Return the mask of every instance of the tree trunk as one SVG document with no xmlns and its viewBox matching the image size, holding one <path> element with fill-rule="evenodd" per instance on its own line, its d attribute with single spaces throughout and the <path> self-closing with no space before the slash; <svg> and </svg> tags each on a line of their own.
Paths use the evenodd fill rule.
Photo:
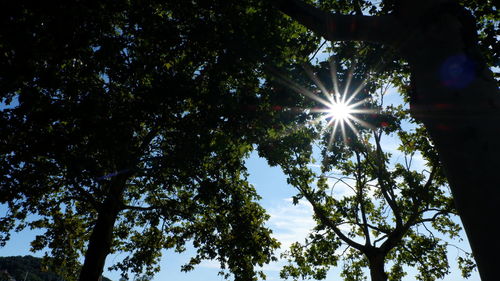
<svg viewBox="0 0 500 281">
<path fill-rule="evenodd" d="M 110 192 L 99 211 L 98 212 L 98 216 L 90 237 L 83 266 L 79 277 L 79 281 L 98 281 L 102 274 L 106 258 L 110 251 L 113 238 L 113 229 L 119 213 L 121 210 L 121 204 L 123 188 L 123 185 L 119 186 L 115 183 L 116 188 L 111 188 Z"/>
<path fill-rule="evenodd" d="M 368 257 L 371 281 L 387 281 L 388 279 L 386 272 L 385 274 L 384 263 L 384 255 L 380 254 Z"/>
<path fill-rule="evenodd" d="M 485 109 L 485 111 L 474 116 L 468 114 L 459 118 L 447 118 L 424 121 L 439 153 L 440 158 L 454 198 L 456 206 L 463 224 L 479 270 L 482 281 L 498 280 L 498 266 L 500 262 L 500 245 L 496 226 L 499 214 L 500 183 L 499 179 L 500 141 L 500 119 L 498 114 Z M 477 93 L 473 87 L 469 87 L 470 93 L 461 92 L 467 97 Z M 493 95 L 496 91 L 490 91 Z"/>
<path fill-rule="evenodd" d="M 421 97 L 425 95 L 439 96 L 445 93 L 450 94 L 449 99 L 445 99 L 432 103 L 426 102 L 425 106 L 417 105 L 414 115 L 424 123 L 433 140 L 439 155 L 454 198 L 456 207 L 460 216 L 466 232 L 483 281 L 496 280 L 500 258 L 500 245 L 496 229 L 496 223 L 499 213 L 500 183 L 499 179 L 500 141 L 500 116 L 498 107 L 500 103 L 499 99 L 500 95 L 493 82 L 477 78 L 470 86 L 454 91 L 447 91 L 441 87 L 422 87 L 425 93 L 417 89 L 417 93 Z M 432 106 L 445 108 L 437 111 L 424 109 Z M 426 71 L 437 73 L 432 68 Z"/>
<path fill-rule="evenodd" d="M 500 241 L 497 236 L 495 225 L 499 215 L 500 183 L 499 179 L 500 141 L 500 93 L 490 71 L 484 63 L 476 47 L 475 27 L 470 27 L 466 17 L 453 17 L 444 12 L 433 22 L 414 31 L 413 37 L 405 48 L 405 54 L 409 61 L 412 73 L 412 82 L 415 93 L 411 96 L 410 103 L 413 116 L 424 123 L 436 147 L 458 211 L 467 235 L 483 281 L 497 280 L 500 257 Z"/>
</svg>

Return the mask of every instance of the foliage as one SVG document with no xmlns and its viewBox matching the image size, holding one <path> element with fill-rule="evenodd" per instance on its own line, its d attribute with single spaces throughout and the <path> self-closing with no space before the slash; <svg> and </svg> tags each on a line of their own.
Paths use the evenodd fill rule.
<svg viewBox="0 0 500 281">
<path fill-rule="evenodd" d="M 374 259 L 379 256 L 392 267 L 387 272 L 389 280 L 401 280 L 405 275 L 403 266 L 417 267 L 419 273 L 417 280 L 433 280 L 442 278 L 449 273 L 447 254 L 449 244 L 435 234 L 447 235 L 451 240 L 457 238 L 461 229 L 456 222 L 456 211 L 432 143 L 423 129 L 410 118 L 408 110 L 404 106 L 382 105 L 384 91 L 367 93 L 367 89 L 375 85 L 367 86 L 353 102 L 369 97 L 364 106 L 377 110 L 374 114 L 353 114 L 369 127 L 356 126 L 357 134 L 346 125 L 346 137 L 339 132 L 333 135 L 331 129 L 322 129 L 322 123 L 305 126 L 290 133 L 273 133 L 268 136 L 267 143 L 262 145 L 259 152 L 273 165 L 279 165 L 288 177 L 288 183 L 295 187 L 298 192 L 294 199 L 295 203 L 302 199 L 307 200 L 313 208 L 317 225 L 303 244 L 294 243 L 286 255 L 290 263 L 281 272 L 282 277 L 297 280 L 301 278 L 324 279 L 329 268 L 337 265 L 341 259 L 344 263 L 342 275 L 346 280 L 360 280 L 364 275 L 362 268 L 371 267 Z M 466 277 L 474 267 L 474 263 L 466 253 L 459 258 Z M 389 153 L 383 151 L 388 143 L 383 138 L 389 138 L 399 143 L 398 151 Z M 322 77 L 328 64 L 321 63 L 314 68 L 316 77 Z M 361 66 L 352 80 L 348 93 L 357 88 L 361 79 L 356 83 L 356 75 L 363 74 Z M 313 158 L 313 142 L 321 148 L 321 161 Z M 311 169 L 311 164 L 321 163 L 321 174 Z M 330 78 L 321 84 L 334 93 Z M 309 91 L 319 93 L 318 87 L 309 84 Z M 345 85 L 348 75 L 338 74 Z M 424 164 L 414 164 L 419 158 Z M 346 190 L 339 195 L 338 188 Z"/>
<path fill-rule="evenodd" d="M 328 237 L 336 221 L 349 216 L 354 217 L 358 214 L 361 206 L 374 217 L 385 215 L 376 204 L 353 197 L 341 200 L 330 198 L 326 192 L 332 189 L 325 178 L 316 178 L 307 165 L 318 163 L 311 156 L 313 142 L 319 129 L 313 127 L 309 130 L 278 130 L 271 132 L 259 150 L 261 155 L 267 157 L 270 165 L 280 165 L 291 174 L 289 182 L 300 188 L 294 202 L 304 198 L 317 204 L 315 212 L 318 226 L 304 244 L 293 244 L 288 257 L 295 263 L 285 267 L 282 276 L 319 278 L 324 275 L 325 267 L 337 264 L 338 256 L 325 261 L 313 242 L 322 234 Z M 401 163 L 382 174 L 395 190 L 405 189 L 406 200 L 396 203 L 408 206 L 438 195 L 437 202 L 430 203 L 438 211 L 440 206 L 450 211 L 451 203 L 440 169 L 437 154 L 421 124 L 414 124 L 415 120 L 405 120 L 406 124 L 411 121 L 416 128 L 414 132 L 405 132 L 397 123 L 408 117 L 408 113 L 395 107 L 390 114 L 394 114 L 395 120 L 388 115 L 378 115 L 369 122 L 381 128 L 373 132 L 365 132 L 365 138 L 372 141 L 372 147 L 365 148 L 363 142 L 357 144 L 353 135 L 347 137 L 348 142 L 347 148 L 333 145 L 334 150 L 323 154 L 323 174 L 335 169 L 351 176 L 359 165 L 362 171 L 371 174 L 377 169 L 367 169 L 366 163 L 378 159 L 383 168 L 390 157 L 373 147 L 373 138 L 367 136 L 381 131 L 385 134 L 397 132 L 402 144 L 400 150 L 407 158 L 420 153 L 430 166 L 434 168 L 433 181 L 436 188 L 433 192 L 417 187 L 430 178 L 431 172 L 413 171 Z M 334 42 L 327 49 L 339 63 L 341 72 L 357 66 L 363 76 L 371 79 L 366 88 L 370 93 L 388 82 L 396 87 L 408 103 L 411 97 L 416 105 L 415 78 L 411 77 L 409 63 L 401 57 L 406 33 L 392 48 L 368 42 L 354 42 L 350 41 Z M 439 10 L 428 11 L 424 14 L 408 12 L 408 16 L 417 15 L 414 28 L 428 30 L 445 16 L 452 16 L 459 20 L 461 37 L 464 42 L 466 52 L 474 49 L 472 54 L 479 64 L 483 63 L 475 51 L 476 39 L 487 66 L 491 67 L 498 66 L 498 46 L 496 38 L 498 33 L 498 15 L 496 4 L 489 1 L 459 1 L 467 10 L 462 9 L 452 1 L 444 1 Z M 453 237 L 457 235 L 459 228 L 446 214 L 437 212 L 432 225 L 433 229 L 426 238 L 427 229 L 422 233 L 409 230 L 404 251 L 425 254 L 426 260 L 416 255 L 399 255 L 395 252 L 389 253 L 386 261 L 392 260 L 392 269 L 387 277 L 391 280 L 399 280 L 404 274 L 402 263 L 420 267 L 420 277 L 426 280 L 443 276 L 448 271 L 447 260 L 436 260 L 435 257 L 445 257 L 446 244 L 431 235 L 436 231 Z M 376 3 L 372 1 L 321 1 L 306 1 L 325 11 L 341 14 L 387 15 L 400 17 L 408 1 L 387 0 Z M 367 267 L 370 261 L 350 246 L 342 257 L 347 261 L 342 274 L 344 278 L 358 280 L 361 267 Z M 396 219 L 394 215 L 373 234 L 364 235 L 363 228 L 350 228 L 345 238 L 374 235 L 384 236 L 383 232 L 394 228 Z M 280 76 L 293 76 L 288 83 L 295 92 L 305 92 L 292 82 L 305 86 L 311 84 L 302 77 L 298 78 L 297 71 L 288 69 Z M 475 266 L 468 254 L 458 259 L 460 267 L 465 278 Z M 324 75 L 330 72 L 324 70 L 327 63 L 317 62 L 322 68 L 314 70 L 327 89 L 332 89 L 331 78 Z M 284 9 L 294 17 L 306 25 L 311 21 L 312 13 Z M 337 239 L 324 239 L 331 242 L 331 248 L 323 247 L 323 251 L 335 252 L 339 240 L 336 232 Z M 308 117 L 296 116 L 296 127 L 302 127 Z M 328 25 L 342 22 L 342 18 L 336 17 L 328 20 Z M 427 73 L 431 70 L 423 68 L 424 83 L 430 83 Z M 363 152 L 367 157 L 360 157 L 357 162 L 354 151 Z M 303 108 L 314 108 L 308 102 L 300 101 Z M 327 150 L 328 137 L 323 140 L 323 150 Z M 436 267 L 435 275 L 425 270 L 431 267 Z M 433 252 L 435 256 L 429 258 L 426 250 Z M 317 27 L 317 33 L 329 33 Z M 411 212 L 404 212 L 406 218 L 411 218 Z M 311 93 L 320 93 L 315 86 Z M 442 46 L 438 46 L 434 51 L 439 52 Z M 350 27 L 355 28 L 355 18 Z M 278 87 L 277 92 L 287 92 Z M 366 192 L 359 192 L 362 199 Z M 308 247 L 312 248 L 311 253 L 306 252 Z M 360 184 L 354 184 L 354 191 Z M 413 263 L 411 259 L 422 261 Z M 346 81 L 346 75 L 340 79 Z M 440 93 L 432 92 L 436 97 Z M 317 188 L 313 188 L 317 179 Z M 325 221 L 333 222 L 329 226 Z M 338 180 L 343 178 L 341 173 Z M 431 193 L 426 195 L 423 191 Z M 339 214 L 334 216 L 331 212 Z"/>
<path fill-rule="evenodd" d="M 264 65 L 285 65 L 308 54 L 315 39 L 301 27 L 282 15 L 265 1 L 147 1 L 117 1 L 98 3 L 49 1 L 45 2 L 18 2 L 1 11 L 0 39 L 0 93 L 1 101 L 12 106 L 0 112 L 0 203 L 7 206 L 8 214 L 0 219 L 0 241 L 5 244 L 12 230 L 19 231 L 26 227 L 47 230 L 32 242 L 33 251 L 50 249 L 48 256 L 54 270 L 69 280 L 76 277 L 80 269 L 79 259 L 88 249 L 92 232 L 102 217 L 112 216 L 113 238 L 109 252 L 126 251 L 131 253 L 111 268 L 135 274 L 157 272 L 161 249 L 173 249 L 181 253 L 190 240 L 197 249 L 197 254 L 182 270 L 189 270 L 204 259 L 216 259 L 238 278 L 255 279 L 254 266 L 269 262 L 277 243 L 263 225 L 268 216 L 255 201 L 259 198 L 247 180 L 243 160 L 248 154 L 254 141 L 265 129 L 273 113 L 267 113 L 272 104 L 260 89 Z"/>
</svg>

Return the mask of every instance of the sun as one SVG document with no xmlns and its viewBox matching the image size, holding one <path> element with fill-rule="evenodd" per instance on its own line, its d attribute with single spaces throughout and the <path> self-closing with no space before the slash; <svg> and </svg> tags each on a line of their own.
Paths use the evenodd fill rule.
<svg viewBox="0 0 500 281">
<path fill-rule="evenodd" d="M 345 103 L 341 101 L 338 102 L 334 101 L 334 102 L 327 105 L 326 114 L 326 118 L 328 119 L 332 118 L 333 119 L 337 119 L 343 121 L 352 118 L 351 112 L 352 114 L 353 112 L 353 106 Z"/>
<path fill-rule="evenodd" d="M 299 93 L 304 95 L 318 102 L 321 108 L 312 109 L 312 112 L 317 112 L 322 113 L 313 122 L 317 123 L 320 122 L 324 124 L 322 131 L 326 133 L 331 127 L 331 131 L 329 143 L 330 146 L 337 132 L 340 131 L 345 144 L 347 141 L 347 137 L 346 130 L 350 129 L 357 137 L 359 134 L 357 124 L 371 129 L 373 126 L 362 120 L 361 116 L 365 114 L 373 114 L 375 110 L 367 108 L 365 104 L 369 101 L 369 98 L 361 99 L 358 95 L 364 88 L 367 82 L 366 78 L 355 88 L 351 87 L 351 81 L 353 74 L 353 69 L 350 69 L 342 92 L 340 89 L 335 64 L 330 60 L 330 66 L 333 89 L 328 90 L 310 68 L 305 68 L 306 72 L 319 89 L 315 92 L 309 91 L 301 86 Z"/>
<path fill-rule="evenodd" d="M 325 131 L 331 128 L 330 145 L 336 133 L 340 129 L 345 143 L 347 139 L 346 134 L 347 127 L 351 129 L 358 136 L 358 131 L 355 124 L 359 124 L 366 127 L 370 126 L 356 115 L 365 114 L 373 111 L 361 108 L 364 103 L 366 103 L 366 99 L 354 102 L 354 100 L 358 91 L 356 91 L 347 98 L 347 92 L 342 95 L 338 94 L 334 94 L 326 92 L 327 99 L 321 98 L 317 96 L 314 99 L 320 103 L 323 107 L 314 109 L 311 112 L 322 113 L 319 117 L 313 121 L 316 123 L 321 122 L 325 123 L 323 131 Z"/>
</svg>

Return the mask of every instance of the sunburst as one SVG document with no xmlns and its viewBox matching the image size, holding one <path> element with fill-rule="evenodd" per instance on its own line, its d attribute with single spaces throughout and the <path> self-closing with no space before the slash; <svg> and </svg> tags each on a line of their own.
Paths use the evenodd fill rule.
<svg viewBox="0 0 500 281">
<path fill-rule="evenodd" d="M 330 139 L 328 145 L 330 146 L 337 132 L 341 132 L 344 143 L 347 143 L 347 135 L 346 133 L 348 129 L 352 130 L 357 137 L 359 134 L 356 124 L 360 125 L 367 128 L 373 128 L 373 126 L 359 118 L 364 114 L 372 114 L 377 112 L 375 110 L 366 108 L 365 104 L 369 101 L 369 98 L 362 99 L 356 98 L 360 92 L 365 87 L 367 80 L 363 80 L 357 88 L 352 91 L 350 91 L 353 74 L 353 68 L 349 71 L 342 92 L 340 90 L 335 64 L 331 59 L 330 67 L 333 89 L 329 91 L 315 74 L 313 70 L 308 66 L 304 66 L 305 71 L 318 88 L 318 90 L 314 92 L 295 82 L 279 72 L 273 70 L 273 72 L 281 83 L 292 90 L 309 98 L 319 103 L 321 106 L 311 109 L 302 109 L 308 112 L 317 113 L 321 113 L 320 116 L 310 122 L 315 124 L 319 123 L 324 124 L 321 134 L 331 129 Z"/>
<path fill-rule="evenodd" d="M 356 100 L 357 95 L 364 87 L 366 83 L 366 78 L 353 92 L 349 92 L 353 74 L 351 69 L 348 74 L 343 92 L 339 91 L 339 84 L 335 64 L 331 61 L 330 66 L 333 88 L 333 92 L 328 91 L 323 84 L 309 67 L 305 67 L 306 72 L 318 87 L 319 90 L 316 94 L 303 88 L 300 93 L 320 103 L 322 107 L 311 110 L 322 114 L 312 122 L 324 122 L 323 132 L 331 128 L 329 144 L 330 146 L 339 128 L 345 144 L 347 141 L 346 131 L 347 127 L 353 131 L 355 135 L 359 135 L 356 124 L 372 129 L 373 126 L 359 118 L 362 114 L 372 114 L 376 111 L 372 109 L 363 108 L 363 105 L 368 102 L 368 98 L 360 100 Z"/>
</svg>

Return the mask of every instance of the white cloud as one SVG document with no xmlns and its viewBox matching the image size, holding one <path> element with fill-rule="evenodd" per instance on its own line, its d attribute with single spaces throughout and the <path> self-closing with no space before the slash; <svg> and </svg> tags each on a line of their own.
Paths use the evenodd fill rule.
<svg viewBox="0 0 500 281">
<path fill-rule="evenodd" d="M 293 205 L 291 198 L 287 198 L 280 201 L 280 203 L 276 206 L 269 208 L 268 211 L 270 218 L 267 224 L 273 230 L 274 234 L 273 236 L 281 242 L 281 251 L 288 249 L 292 243 L 305 241 L 304 240 L 315 225 L 315 223 L 312 217 L 313 213 L 312 206 L 307 202 L 301 199 L 297 205 Z"/>
<path fill-rule="evenodd" d="M 355 194 L 354 189 L 350 188 L 354 186 L 354 180 L 340 177 L 338 178 L 328 178 L 327 183 L 331 188 L 331 193 L 330 195 L 336 199 L 339 200 L 344 199 L 342 198 L 352 196 Z M 343 179 L 341 180 L 338 179 Z"/>
<path fill-rule="evenodd" d="M 220 271 L 220 262 L 216 260 L 204 260 L 197 266 L 201 267 L 215 269 L 219 269 Z"/>
<path fill-rule="evenodd" d="M 311 168 L 319 169 L 323 166 L 322 165 L 318 164 L 310 164 L 312 163 L 306 165 Z"/>
<path fill-rule="evenodd" d="M 298 242 L 303 243 L 305 239 L 317 223 L 313 219 L 313 207 L 305 200 L 300 200 L 297 205 L 293 205 L 292 199 L 288 198 L 282 200 L 280 204 L 274 207 L 268 209 L 270 218 L 267 224 L 273 231 L 273 236 L 281 243 L 281 247 L 278 253 L 278 255 L 289 249 L 292 243 Z M 279 270 L 280 265 L 276 264 L 272 264 L 264 267 L 265 270 Z M 339 226 L 339 228 L 342 232 L 346 233 L 350 231 L 350 225 L 344 224 Z M 344 196 L 349 192 L 345 191 Z M 346 187 L 348 190 L 352 191 L 350 188 Z"/>
</svg>

